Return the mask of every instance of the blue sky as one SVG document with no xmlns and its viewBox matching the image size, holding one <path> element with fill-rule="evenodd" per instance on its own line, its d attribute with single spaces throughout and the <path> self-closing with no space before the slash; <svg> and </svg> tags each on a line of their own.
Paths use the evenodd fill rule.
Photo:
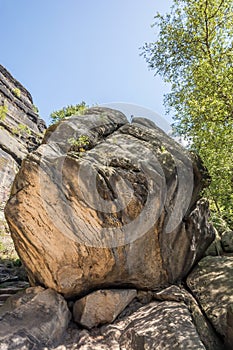
<svg viewBox="0 0 233 350">
<path fill-rule="evenodd" d="M 85 100 L 89 105 L 116 102 L 136 104 L 152 110 L 165 117 L 165 110 L 163 106 L 163 96 L 168 90 L 160 77 L 154 77 L 154 72 L 148 70 L 145 60 L 141 57 L 139 48 L 146 42 L 154 41 L 156 37 L 156 29 L 151 27 L 156 12 L 167 12 L 172 4 L 172 0 L 111 0 L 41 0 L 37 1 L 27 0 L 0 0 L 0 12 L 1 16 L 0 27 L 2 40 L 1 45 L 1 63 L 29 90 L 33 97 L 35 105 L 39 108 L 41 117 L 48 121 L 48 117 L 51 112 L 69 104 L 75 104 Z"/>
</svg>

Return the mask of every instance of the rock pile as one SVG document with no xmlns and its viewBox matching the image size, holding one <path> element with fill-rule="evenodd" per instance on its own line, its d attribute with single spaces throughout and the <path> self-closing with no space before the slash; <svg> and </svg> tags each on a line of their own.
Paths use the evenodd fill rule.
<svg viewBox="0 0 233 350">
<path fill-rule="evenodd" d="M 85 115 L 71 117 L 48 129 L 41 146 L 26 157 L 15 180 L 5 213 L 17 251 L 26 267 L 32 287 L 8 299 L 0 311 L 1 322 L 0 335 L 0 350 L 29 349 L 85 350 L 112 349 L 134 350 L 143 349 L 202 349 L 215 350 L 232 349 L 233 319 L 233 300 L 232 287 L 233 259 L 230 252 L 222 256 L 202 256 L 215 237 L 214 230 L 208 219 L 208 204 L 200 196 L 200 192 L 208 181 L 208 176 L 198 157 L 187 152 L 152 123 L 142 118 L 135 118 L 130 124 L 124 115 L 118 111 L 97 107 L 87 110 Z M 226 246 L 230 246 L 231 239 L 226 235 Z"/>
</svg>

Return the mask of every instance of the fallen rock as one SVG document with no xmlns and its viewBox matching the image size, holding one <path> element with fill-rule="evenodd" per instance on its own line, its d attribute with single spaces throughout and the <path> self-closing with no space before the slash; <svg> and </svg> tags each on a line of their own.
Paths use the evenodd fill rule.
<svg viewBox="0 0 233 350">
<path fill-rule="evenodd" d="M 138 310 L 137 313 L 132 315 L 132 321 L 127 325 L 127 329 L 119 339 L 120 348 L 125 350 L 150 349 L 162 350 L 171 349 L 195 349 L 202 350 L 206 349 L 204 345 L 201 341 L 197 332 L 192 322 L 192 318 L 187 307 L 184 303 L 168 302 L 154 302 Z"/>
<path fill-rule="evenodd" d="M 230 334 L 233 334 L 231 310 L 233 303 L 233 258 L 231 257 L 222 256 L 220 257 L 206 257 L 202 259 L 187 278 L 187 283 L 193 294 L 198 301 L 214 328 L 223 338 L 225 340 L 229 339 Z"/>
<path fill-rule="evenodd" d="M 192 321 L 202 342 L 207 350 L 224 350 L 223 343 L 219 337 L 216 333 L 213 327 L 203 314 L 199 307 L 198 303 L 191 294 L 187 292 L 187 290 L 180 286 L 172 285 L 167 288 L 157 292 L 149 291 L 151 292 L 139 291 L 137 295 L 137 299 L 142 303 L 149 303 L 154 300 L 158 301 L 169 302 L 185 303 L 189 311 L 192 316 Z M 128 307 L 132 309 L 136 306 L 136 310 L 140 308 L 133 304 Z M 122 313 L 125 313 L 129 315 L 129 311 L 126 310 Z"/>
<path fill-rule="evenodd" d="M 160 289 L 167 285 L 185 277 L 193 266 L 202 256 L 214 237 L 213 227 L 208 221 L 208 204 L 200 198 L 199 191 L 204 187 L 208 177 L 199 159 L 194 157 L 157 127 L 142 125 L 142 121 L 129 124 L 126 118 L 121 112 L 105 108 L 96 107 L 88 110 L 85 115 L 71 117 L 48 129 L 42 145 L 25 159 L 15 181 L 5 212 L 17 251 L 27 269 L 31 285 L 39 284 L 53 289 L 67 297 L 77 297 L 96 289 L 104 288 L 127 287 L 139 289 Z"/>
<path fill-rule="evenodd" d="M 213 330 L 213 328 L 201 311 L 195 299 L 181 286 L 173 285 L 159 292 L 147 291 L 138 291 L 137 296 L 117 318 L 112 324 L 107 324 L 90 330 L 84 329 L 80 329 L 77 324 L 71 322 L 62 343 L 56 348 L 47 348 L 42 350 L 106 350 L 161 349 L 191 349 L 224 350 L 226 349 L 221 340 Z"/>
<path fill-rule="evenodd" d="M 50 289 L 45 290 L 39 286 L 37 288 L 26 290 L 24 294 L 20 292 L 19 296 L 15 295 L 7 301 L 7 305 L 3 306 L 4 310 L 1 312 L 0 333 L 0 350 L 28 350 L 35 349 L 39 350 L 46 346 L 53 346 L 60 342 L 63 335 L 68 325 L 70 318 L 70 313 L 68 309 L 67 304 L 63 297 Z"/>
<path fill-rule="evenodd" d="M 23 305 L 27 303 L 33 299 L 36 295 L 44 291 L 44 288 L 38 286 L 36 287 L 30 287 L 21 291 L 20 291 L 8 298 L 4 304 L 0 309 L 0 316 L 6 313 L 6 312 L 10 312 Z"/>
<path fill-rule="evenodd" d="M 77 349 L 85 350 L 100 349 L 108 349 L 113 350 L 117 349 L 128 350 L 139 350 L 154 349 L 158 350 L 183 349 L 196 349 L 201 350 L 206 348 L 200 339 L 198 334 L 193 324 L 191 315 L 187 307 L 183 302 L 179 303 L 175 302 L 162 302 L 153 302 L 140 308 L 129 316 L 122 319 L 116 322 L 113 325 L 103 326 L 98 333 L 84 331 L 80 334 L 80 338 L 77 344 Z"/>
<path fill-rule="evenodd" d="M 222 234 L 221 239 L 222 246 L 224 251 L 228 253 L 233 253 L 233 231 L 226 231 Z"/>
<path fill-rule="evenodd" d="M 73 309 L 73 315 L 76 322 L 89 329 L 96 327 L 102 324 L 108 323 L 112 323 L 116 318 L 125 308 L 136 296 L 137 294 L 136 290 L 124 289 L 126 290 L 120 289 L 110 290 L 99 290 L 90 294 L 79 300 L 75 302 Z"/>
</svg>

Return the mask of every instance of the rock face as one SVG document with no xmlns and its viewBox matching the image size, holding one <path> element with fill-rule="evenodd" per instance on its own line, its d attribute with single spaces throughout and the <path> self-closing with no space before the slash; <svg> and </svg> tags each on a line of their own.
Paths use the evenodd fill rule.
<svg viewBox="0 0 233 350">
<path fill-rule="evenodd" d="M 16 80 L 12 76 L 4 67 L 0 65 L 0 230 L 3 234 L 5 230 L 5 223 L 3 211 L 6 202 L 9 196 L 11 186 L 13 182 L 15 175 L 19 168 L 23 159 L 29 152 L 38 146 L 42 138 L 42 134 L 46 127 L 44 122 L 40 119 L 35 111 L 30 93 Z"/>
<path fill-rule="evenodd" d="M 155 302 L 143 307 L 130 317 L 132 321 L 127 326 L 127 330 L 124 332 L 119 341 L 121 349 L 156 349 L 160 350 L 179 349 L 198 349 L 196 350 L 206 349 L 204 345 L 201 341 L 197 332 L 192 322 L 192 318 L 186 305 L 183 303 L 168 302 Z M 142 322 L 146 318 L 146 323 Z"/>
<path fill-rule="evenodd" d="M 207 257 L 203 259 L 199 263 L 188 277 L 187 283 L 196 298 L 217 332 L 225 339 L 225 342 L 229 347 L 230 339 L 232 340 L 233 328 L 232 308 L 233 302 L 233 258 L 229 256 L 221 256 L 217 257 Z M 232 350 L 232 347 L 228 348 Z"/>
<path fill-rule="evenodd" d="M 90 329 L 106 323 L 112 323 L 116 318 L 137 295 L 137 291 L 128 289 L 125 290 L 119 289 L 117 290 L 99 290 L 90 294 L 87 296 L 75 302 L 73 309 L 74 320 L 78 323 L 85 327 Z"/>
<path fill-rule="evenodd" d="M 88 110 L 84 116 L 77 116 L 63 121 L 59 124 L 48 129 L 42 145 L 25 159 L 15 181 L 5 212 L 17 251 L 25 265 L 32 285 L 39 284 L 53 289 L 69 297 L 80 296 L 94 289 L 119 286 L 142 289 L 157 289 L 184 278 L 214 238 L 213 228 L 208 222 L 208 204 L 199 198 L 199 192 L 205 184 L 205 171 L 197 157 L 192 156 L 156 126 L 142 118 L 135 118 L 132 124 L 128 123 L 126 117 L 118 111 L 96 107 Z"/>
<path fill-rule="evenodd" d="M 1 313 L 0 338 L 0 349 L 2 350 L 41 349 L 47 346 L 52 346 L 57 344 L 61 339 L 68 325 L 70 318 L 70 314 L 66 302 L 61 295 L 59 295 L 54 291 L 49 289 L 45 290 L 43 288 L 37 287 L 37 288 L 28 290 L 18 296 L 14 296 L 12 303 L 10 300 Z"/>
</svg>

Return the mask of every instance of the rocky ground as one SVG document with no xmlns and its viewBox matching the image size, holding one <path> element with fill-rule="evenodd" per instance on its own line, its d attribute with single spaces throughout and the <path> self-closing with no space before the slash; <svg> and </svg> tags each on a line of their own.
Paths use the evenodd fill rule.
<svg viewBox="0 0 233 350">
<path fill-rule="evenodd" d="M 22 265 L 14 247 L 13 242 L 6 224 L 5 220 L 2 218 L 0 221 L 0 306 L 3 305 L 7 298 L 12 295 L 28 287 L 29 285 L 25 270 Z M 0 209 L 0 216 L 2 212 Z"/>
</svg>

